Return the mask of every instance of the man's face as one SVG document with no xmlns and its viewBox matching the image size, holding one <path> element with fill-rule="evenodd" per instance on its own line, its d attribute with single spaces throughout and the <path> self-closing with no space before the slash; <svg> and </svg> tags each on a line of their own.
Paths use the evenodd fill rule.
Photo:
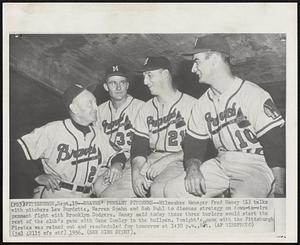
<svg viewBox="0 0 300 245">
<path fill-rule="evenodd" d="M 202 52 L 193 55 L 193 60 L 194 62 L 191 71 L 197 75 L 198 75 L 199 79 L 199 82 L 207 82 L 209 81 L 209 77 L 211 73 L 212 68 L 211 61 L 211 55 L 207 52 Z"/>
<path fill-rule="evenodd" d="M 104 85 L 105 90 L 108 91 L 109 95 L 110 95 L 111 99 L 116 100 L 123 100 L 127 95 L 127 91 L 129 86 L 129 82 L 128 82 L 126 77 L 120 76 L 112 76 L 110 77 L 109 77 Z"/>
<path fill-rule="evenodd" d="M 147 71 L 143 72 L 144 79 L 144 83 L 149 89 L 151 94 L 155 96 L 159 94 L 161 90 L 162 86 L 163 76 L 162 72 L 164 71 L 161 69 L 157 69 L 159 70 Z"/>
<path fill-rule="evenodd" d="M 79 94 L 73 101 L 73 103 L 76 107 L 76 109 L 75 113 L 80 120 L 89 124 L 97 120 L 97 108 L 96 99 L 94 95 L 90 92 L 86 90 L 85 90 Z"/>
</svg>

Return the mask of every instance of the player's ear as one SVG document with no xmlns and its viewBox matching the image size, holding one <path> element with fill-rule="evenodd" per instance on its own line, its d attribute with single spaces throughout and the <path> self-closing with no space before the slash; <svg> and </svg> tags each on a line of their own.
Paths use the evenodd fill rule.
<svg viewBox="0 0 300 245">
<path fill-rule="evenodd" d="M 126 79 L 126 91 L 129 87 L 129 85 L 130 83 L 128 79 Z"/>
<path fill-rule="evenodd" d="M 108 92 L 108 86 L 106 82 L 104 82 L 103 85 L 104 89 Z"/>
<path fill-rule="evenodd" d="M 212 53 L 211 58 L 210 56 L 211 60 L 213 66 L 217 66 L 218 63 L 219 65 L 219 63 L 222 59 L 221 55 L 217 53 L 213 52 L 215 53 Z"/>
<path fill-rule="evenodd" d="M 163 77 L 166 78 L 168 77 L 169 73 L 170 72 L 166 69 L 163 69 L 162 72 Z"/>
<path fill-rule="evenodd" d="M 75 115 L 77 113 L 78 109 L 77 105 L 73 103 L 72 102 L 69 106 L 70 111 L 74 113 Z"/>
</svg>

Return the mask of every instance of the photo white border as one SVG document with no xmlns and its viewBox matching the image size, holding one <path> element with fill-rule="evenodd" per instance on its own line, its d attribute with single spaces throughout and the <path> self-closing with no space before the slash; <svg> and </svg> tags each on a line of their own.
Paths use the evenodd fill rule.
<svg viewBox="0 0 300 245">
<path fill-rule="evenodd" d="M 297 149 L 298 145 L 297 138 L 297 35 L 297 3 L 291 3 L 153 3 L 3 3 L 3 229 L 3 240 L 8 242 L 9 195 L 9 56 L 9 33 L 16 33 L 54 33 L 58 34 L 77 33 L 283 33 L 287 33 L 286 99 L 286 146 L 287 152 L 286 163 L 287 167 L 286 228 L 287 241 L 297 241 Z M 217 239 L 215 234 L 200 235 L 202 241 L 214 241 L 218 240 L 229 241 L 234 238 L 221 235 Z M 254 241 L 249 234 L 241 234 L 233 239 L 243 241 Z M 263 237 L 260 241 L 279 241 L 273 237 Z M 34 238 L 26 241 L 36 241 Z M 185 237 L 180 241 L 187 241 Z M 77 241 L 82 240 L 76 237 Z"/>
</svg>

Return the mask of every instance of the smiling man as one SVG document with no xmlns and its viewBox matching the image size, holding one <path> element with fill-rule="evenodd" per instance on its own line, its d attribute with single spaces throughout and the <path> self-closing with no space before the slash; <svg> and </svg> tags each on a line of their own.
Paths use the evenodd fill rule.
<svg viewBox="0 0 300 245">
<path fill-rule="evenodd" d="M 39 185 L 34 191 L 33 198 L 85 198 L 90 196 L 93 191 L 93 184 L 97 176 L 103 174 L 104 170 L 111 164 L 114 164 L 123 157 L 122 153 L 118 154 L 107 142 L 99 130 L 91 125 L 97 118 L 97 109 L 96 100 L 93 94 L 87 88 L 80 84 L 76 83 L 69 86 L 63 94 L 63 101 L 69 113 L 70 118 L 60 121 L 54 121 L 34 130 L 18 139 L 18 163 L 24 174 L 31 177 Z M 41 158 L 43 166 L 43 170 L 39 169 L 34 161 Z"/>
<path fill-rule="evenodd" d="M 188 123 L 187 135 L 184 140 L 184 161 L 186 173 L 169 182 L 166 187 L 166 193 L 168 197 L 215 197 L 221 195 L 225 190 L 229 190 L 232 197 L 262 198 L 285 194 L 285 159 L 284 136 L 284 120 L 269 94 L 257 85 L 253 83 L 234 76 L 231 71 L 230 58 L 230 48 L 226 39 L 219 33 L 198 38 L 194 50 L 185 56 L 193 58 L 192 72 L 198 75 L 199 82 L 209 84 L 210 88 L 203 94 L 195 105 Z M 218 153 L 217 157 L 204 161 L 208 139 L 212 139 Z"/>
<path fill-rule="evenodd" d="M 154 98 L 148 101 L 141 109 L 138 114 L 134 124 L 134 136 L 131 150 L 132 168 L 132 182 L 134 191 L 138 197 L 143 197 L 147 196 L 156 197 L 164 197 L 164 189 L 166 182 L 183 172 L 183 155 L 181 145 L 183 139 L 186 131 L 186 123 L 196 99 L 177 90 L 171 75 L 172 69 L 170 62 L 166 57 L 149 57 L 146 59 L 142 70 L 144 78 L 144 83 L 149 89 Z"/>
</svg>

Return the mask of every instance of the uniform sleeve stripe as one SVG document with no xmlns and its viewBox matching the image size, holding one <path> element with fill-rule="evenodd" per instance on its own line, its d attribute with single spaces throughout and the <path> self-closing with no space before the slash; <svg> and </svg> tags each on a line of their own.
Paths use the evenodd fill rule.
<svg viewBox="0 0 300 245">
<path fill-rule="evenodd" d="M 205 134 L 207 135 L 201 135 L 194 132 L 188 129 L 187 132 L 189 135 L 195 138 L 200 139 L 208 139 L 209 137 L 209 135 Z"/>
<path fill-rule="evenodd" d="M 201 134 L 194 132 L 191 128 L 190 130 L 189 123 L 187 129 L 187 130 L 192 133 L 201 137 L 209 136 L 207 135 L 209 134 Z"/>
<path fill-rule="evenodd" d="M 281 120 L 277 120 L 269 124 L 262 129 L 257 133 L 256 132 L 257 136 L 257 137 L 261 137 L 263 135 L 268 131 L 273 128 L 278 126 L 283 125 L 284 121 L 282 118 Z"/>
<path fill-rule="evenodd" d="M 208 134 L 200 134 L 195 132 L 189 128 L 188 131 L 192 133 L 201 137 L 208 136 Z"/>
<path fill-rule="evenodd" d="M 21 146 L 25 155 L 27 160 L 33 160 L 30 153 L 28 148 L 25 142 L 20 138 L 16 141 L 21 145 Z"/>
<path fill-rule="evenodd" d="M 278 120 L 273 121 L 265 126 L 261 129 L 256 132 L 256 134 L 259 134 L 267 128 L 273 124 L 274 124 L 282 120 L 283 121 L 282 124 L 284 122 L 281 116 L 277 119 Z"/>
<path fill-rule="evenodd" d="M 140 136 L 144 137 L 149 138 L 149 137 L 150 136 L 145 133 L 139 131 L 135 129 L 133 129 L 134 133 Z"/>
</svg>

